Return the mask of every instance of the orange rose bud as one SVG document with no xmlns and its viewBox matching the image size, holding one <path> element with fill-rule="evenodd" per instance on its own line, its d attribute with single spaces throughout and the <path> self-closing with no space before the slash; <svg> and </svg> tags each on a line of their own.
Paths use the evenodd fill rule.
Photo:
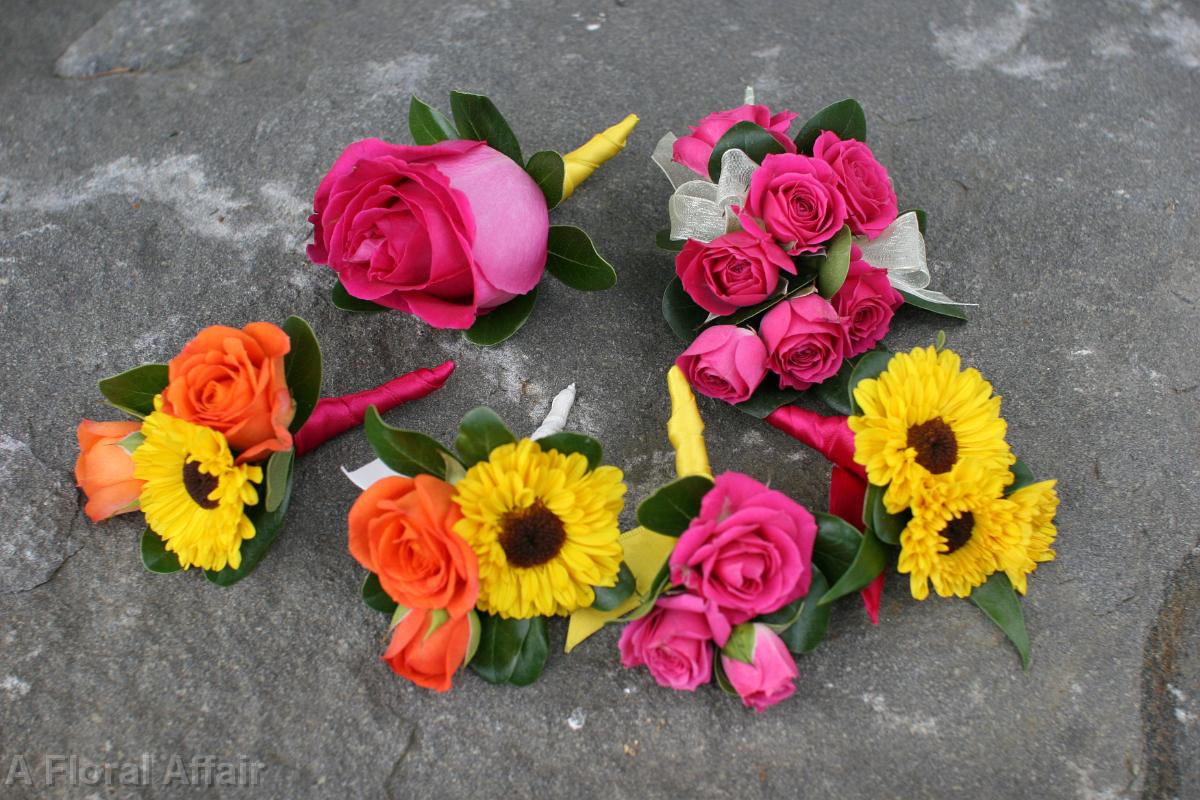
<svg viewBox="0 0 1200 800">
<path fill-rule="evenodd" d="M 98 422 L 85 419 L 78 425 L 77 434 L 80 450 L 75 469 L 76 483 L 88 497 L 83 511 L 95 523 L 116 515 L 136 510 L 143 482 L 133 477 L 134 464 L 129 453 L 117 444 L 125 437 L 140 430 L 141 422 Z"/>
<path fill-rule="evenodd" d="M 270 323 L 254 322 L 240 330 L 224 326 L 211 326 L 199 332 L 168 365 L 168 385 L 162 395 L 164 413 L 215 430 L 225 436 L 239 463 L 264 459 L 273 452 L 290 450 L 293 444 L 288 428 L 294 416 L 295 407 L 286 382 L 283 357 L 290 350 L 290 339 L 282 329 Z"/>
<path fill-rule="evenodd" d="M 354 558 L 367 569 L 376 574 L 384 591 L 400 605 L 410 609 L 445 610 L 453 618 L 463 618 L 475 605 L 479 591 L 478 562 L 470 545 L 452 529 L 462 515 L 459 507 L 453 502 L 454 488 L 444 481 L 427 474 L 414 477 L 390 477 L 379 481 L 362 493 L 349 512 L 349 549 Z"/>
<path fill-rule="evenodd" d="M 396 673 L 410 680 L 419 686 L 444 693 L 450 689 L 453 676 L 466 660 L 471 638 L 472 615 L 446 619 L 432 633 L 428 633 L 436 612 L 420 609 L 413 609 L 408 611 L 399 623 L 395 626 L 391 642 L 383 658 Z"/>
</svg>

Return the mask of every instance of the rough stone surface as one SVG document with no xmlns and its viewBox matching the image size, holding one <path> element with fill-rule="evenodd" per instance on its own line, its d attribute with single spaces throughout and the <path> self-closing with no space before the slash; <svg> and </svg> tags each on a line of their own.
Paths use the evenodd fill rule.
<svg viewBox="0 0 1200 800">
<path fill-rule="evenodd" d="M 0 492 L 0 779 L 24 755 L 37 786 L 3 786 L 2 797 L 200 797 L 182 784 L 124 787 L 45 786 L 47 754 L 110 762 L 179 755 L 262 761 L 259 787 L 206 789 L 203 797 L 303 798 L 460 797 L 523 793 L 568 797 L 949 797 L 1186 798 L 1200 793 L 1200 689 L 1196 504 L 1200 448 L 1198 125 L 1200 121 L 1200 8 L 1189 2 L 767 2 L 629 0 L 601 3 L 326 3 L 12 0 L 0 18 L 0 369 Z M 849 604 L 835 614 L 832 637 L 804 662 L 795 700 L 757 717 L 712 689 L 677 695 L 618 665 L 614 630 L 551 662 L 542 682 L 526 690 L 495 689 L 468 674 L 448 696 L 422 692 L 393 677 L 378 659 L 387 623 L 357 600 L 361 571 L 345 552 L 344 515 L 356 492 L 336 469 L 371 457 L 362 435 L 346 435 L 303 460 L 287 530 L 253 579 L 220 591 L 195 575 L 149 576 L 139 568 L 137 519 L 89 526 L 70 490 L 78 418 L 109 418 L 93 382 L 142 361 L 168 358 L 199 326 L 302 315 L 315 325 L 328 355 L 327 390 L 344 392 L 453 356 L 460 370 L 442 394 L 391 415 L 448 441 L 460 415 L 487 402 L 518 427 L 532 425 L 562 385 L 579 383 L 577 425 L 604 439 L 610 459 L 626 467 L 634 499 L 670 476 L 662 372 L 679 349 L 657 312 L 671 262 L 652 245 L 665 217 L 666 184 L 647 159 L 658 135 L 736 101 L 751 82 L 765 101 L 807 112 L 847 95 L 864 102 L 876 152 L 890 168 L 904 204 L 927 208 L 935 279 L 949 294 L 981 301 L 970 324 L 949 329 L 950 341 L 1002 391 L 1014 448 L 1040 473 L 1061 478 L 1060 558 L 1038 570 L 1025 606 L 1033 640 L 1033 668 L 1024 673 L 994 627 L 963 602 L 907 600 L 899 580 L 889 585 L 877 629 Z M 568 147 L 633 110 L 644 120 L 630 147 L 554 215 L 586 226 L 621 273 L 617 289 L 589 296 L 546 283 L 535 318 L 514 341 L 486 352 L 399 315 L 344 316 L 326 301 L 332 275 L 303 258 L 307 198 L 344 144 L 369 134 L 403 140 L 408 93 L 436 101 L 457 86 L 493 95 L 529 149 Z M 727 407 L 704 404 L 717 465 L 752 472 L 820 509 L 827 467 L 787 438 Z M 928 342 L 945 322 L 906 310 L 889 342 L 895 349 Z"/>
</svg>

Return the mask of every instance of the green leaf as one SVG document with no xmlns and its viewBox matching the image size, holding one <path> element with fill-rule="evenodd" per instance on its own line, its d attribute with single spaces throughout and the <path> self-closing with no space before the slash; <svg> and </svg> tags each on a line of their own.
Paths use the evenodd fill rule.
<svg viewBox="0 0 1200 800">
<path fill-rule="evenodd" d="M 288 489 L 288 485 L 291 480 L 295 449 L 290 449 L 286 451 L 277 451 L 272 454 L 267 463 L 265 471 L 265 510 L 269 512 L 277 510 L 281 503 Z"/>
<path fill-rule="evenodd" d="M 807 121 L 795 137 L 796 148 L 801 154 L 811 155 L 813 146 L 816 140 L 823 131 L 832 131 L 841 139 L 853 139 L 866 142 L 866 126 L 865 113 L 859 104 L 853 99 L 846 99 L 827 106 Z"/>
<path fill-rule="evenodd" d="M 924 299 L 903 290 L 898 290 L 907 304 L 932 313 L 959 320 L 968 320 L 964 308 L 960 306 L 936 302 Z"/>
<path fill-rule="evenodd" d="M 600 465 L 603 455 L 602 445 L 596 439 L 577 433 L 563 431 L 540 438 L 537 442 L 542 450 L 555 450 L 564 454 L 578 453 L 586 457 L 588 464 L 588 470 L 593 470 Z"/>
<path fill-rule="evenodd" d="M 410 476 L 429 474 L 444 480 L 446 476 L 446 463 L 444 456 L 454 457 L 448 450 L 436 441 L 422 433 L 391 427 L 383 421 L 375 406 L 370 406 L 364 417 L 364 427 L 367 438 L 376 454 L 390 468 L 399 473 Z"/>
<path fill-rule="evenodd" d="M 546 200 L 548 209 L 553 209 L 561 202 L 563 192 L 565 172 L 565 165 L 562 155 L 553 151 L 539 151 L 531 156 L 525 168 L 528 173 L 541 190 Z"/>
<path fill-rule="evenodd" d="M 715 183 L 720 179 L 722 157 L 727 150 L 736 149 L 742 150 L 755 162 L 761 164 L 766 155 L 784 153 L 784 147 L 778 140 L 762 127 L 748 121 L 741 121 L 730 128 L 715 144 L 708 162 L 708 172 L 711 180 Z"/>
<path fill-rule="evenodd" d="M 479 646 L 482 632 L 482 628 L 478 614 L 473 608 L 468 614 L 470 632 L 468 645 L 463 664 L 463 668 L 473 660 Z"/>
<path fill-rule="evenodd" d="M 489 98 L 481 95 L 452 91 L 450 97 L 451 109 L 457 130 L 463 139 L 483 141 L 496 150 L 507 156 L 520 165 L 524 165 L 519 142 L 506 120 Z"/>
<path fill-rule="evenodd" d="M 854 560 L 861 544 L 861 533 L 852 525 L 839 517 L 823 512 L 812 512 L 818 524 L 818 532 L 814 545 L 813 560 L 828 581 L 837 581 L 845 574 Z"/>
<path fill-rule="evenodd" d="M 873 484 L 869 484 L 865 495 L 863 517 L 864 522 L 876 535 L 882 542 L 892 545 L 898 545 L 901 533 L 906 527 L 912 516 L 911 512 L 905 511 L 900 514 L 892 514 L 887 511 L 883 503 L 883 497 L 886 491 L 886 487 L 880 487 Z"/>
<path fill-rule="evenodd" d="M 876 378 L 885 371 L 893 356 L 892 352 L 882 349 L 876 349 L 863 354 L 853 369 L 847 385 L 848 397 L 853 414 L 858 414 L 861 410 L 854 398 L 854 390 L 862 380 Z"/>
<path fill-rule="evenodd" d="M 294 433 L 299 430 L 311 414 L 320 397 L 322 378 L 322 357 L 318 341 L 310 325 L 299 316 L 290 316 L 281 327 L 289 337 L 291 344 L 289 352 L 283 357 L 287 385 L 295 404 L 295 414 L 288 430 Z"/>
<path fill-rule="evenodd" d="M 984 612 L 1003 632 L 1017 649 L 1024 669 L 1028 669 L 1030 657 L 1030 643 L 1019 599 L 1008 577 L 1001 571 L 990 576 L 984 584 L 974 589 L 969 597 L 970 601 Z"/>
<path fill-rule="evenodd" d="M 591 607 L 601 611 L 611 611 L 617 608 L 631 596 L 636 589 L 636 582 L 634 576 L 625 562 L 621 562 L 616 584 L 612 587 L 593 587 L 595 599 Z"/>
<path fill-rule="evenodd" d="M 777 380 L 768 377 L 747 400 L 734 406 L 739 410 L 760 419 L 764 418 L 780 407 L 792 403 L 802 395 L 801 391 L 779 388 Z"/>
<path fill-rule="evenodd" d="M 656 245 L 661 249 L 677 253 L 682 250 L 687 241 L 684 239 L 672 239 L 670 227 L 656 232 Z"/>
<path fill-rule="evenodd" d="M 529 293 L 517 297 L 479 317 L 464 336 L 473 343 L 482 346 L 491 346 L 501 343 L 517 332 L 525 323 L 532 312 L 538 291 L 536 286 Z"/>
<path fill-rule="evenodd" d="M 145 436 L 140 429 L 128 434 L 115 444 L 127 453 L 131 455 L 145 442 Z"/>
<path fill-rule="evenodd" d="M 370 314 L 383 312 L 389 310 L 388 308 L 368 300 L 357 298 L 350 295 L 340 281 L 335 283 L 331 291 L 331 301 L 335 307 L 349 312 Z"/>
<path fill-rule="evenodd" d="M 396 612 L 398 605 L 382 588 L 378 576 L 374 573 L 368 572 L 361 589 L 361 595 L 364 602 L 368 607 L 379 612 L 391 615 Z"/>
<path fill-rule="evenodd" d="M 515 437 L 496 413 L 489 408 L 479 407 L 469 412 L 459 424 L 459 433 L 455 442 L 455 448 L 462 457 L 463 466 L 468 467 L 486 459 L 494 448 L 516 441 Z"/>
<path fill-rule="evenodd" d="M 814 564 L 810 585 L 797 620 L 779 635 L 790 651 L 797 654 L 808 653 L 815 649 L 825 637 L 832 609 L 831 605 L 822 605 L 817 601 L 828 591 L 829 585 L 821 570 Z"/>
<path fill-rule="evenodd" d="M 668 557 L 663 563 L 650 584 L 647 591 L 642 597 L 639 606 L 616 620 L 611 620 L 618 622 L 628 622 L 643 617 L 652 611 L 656 603 L 657 598 L 666 591 L 670 584 L 670 566 Z"/>
<path fill-rule="evenodd" d="M 167 574 L 180 571 L 182 567 L 175 553 L 167 550 L 163 539 L 148 526 L 143 533 L 140 544 L 140 554 L 144 568 L 152 573 Z"/>
<path fill-rule="evenodd" d="M 1014 477 L 1013 483 L 1005 489 L 1005 496 L 1010 495 L 1017 490 L 1030 485 L 1036 482 L 1036 478 L 1026 463 L 1018 458 L 1010 468 L 1010 470 Z"/>
<path fill-rule="evenodd" d="M 695 303 L 683 288 L 681 280 L 676 276 L 671 279 L 664 292 L 662 300 L 662 314 L 667 323 L 678 338 L 689 343 L 696 337 L 699 329 L 707 319 L 709 313 Z"/>
<path fill-rule="evenodd" d="M 724 693 L 733 697 L 739 697 L 738 693 L 730 681 L 724 670 L 721 659 L 718 657 L 713 659 L 713 670 L 715 678 L 717 684 Z"/>
<path fill-rule="evenodd" d="M 836 375 L 813 387 L 810 391 L 818 399 L 839 415 L 850 415 L 853 411 L 849 399 L 848 387 L 852 372 L 859 359 L 855 357 L 845 359 Z"/>
<path fill-rule="evenodd" d="M 841 597 L 865 588 L 884 570 L 888 553 L 885 545 L 879 540 L 871 529 L 867 528 L 861 536 L 858 550 L 853 561 L 837 581 L 817 602 L 822 605 L 826 605 Z"/>
<path fill-rule="evenodd" d="M 514 686 L 523 687 L 534 683 L 543 671 L 549 652 L 547 631 L 545 618 L 539 616 L 529 620 L 529 629 L 526 635 L 509 681 Z"/>
<path fill-rule="evenodd" d="M 154 397 L 163 391 L 168 383 L 168 366 L 164 364 L 144 364 L 117 375 L 100 380 L 98 384 L 99 389 L 111 405 L 139 417 L 144 417 L 154 411 Z"/>
<path fill-rule="evenodd" d="M 848 226 L 843 226 L 842 230 L 827 244 L 825 261 L 821 264 L 819 273 L 817 277 L 817 288 L 820 295 L 827 299 L 832 298 L 845 282 L 849 270 L 851 246 L 851 234 Z"/>
<path fill-rule="evenodd" d="M 222 586 L 231 586 L 245 577 L 253 571 L 272 546 L 280 531 L 289 505 L 293 484 L 293 472 L 289 471 L 282 498 L 277 507 L 272 511 L 266 510 L 264 493 L 260 486 L 260 502 L 252 507 L 245 509 L 245 513 L 255 528 L 255 534 L 253 538 L 243 541 L 240 548 L 241 562 L 237 569 L 227 567 L 219 571 L 205 570 L 205 576 L 210 582 Z"/>
<path fill-rule="evenodd" d="M 415 144 L 420 145 L 430 145 L 443 141 L 461 138 L 453 123 L 439 111 L 413 95 L 410 101 L 408 120 L 410 132 Z"/>
<path fill-rule="evenodd" d="M 522 687 L 533 682 L 540 674 L 548 654 L 548 644 L 544 617 L 536 617 L 529 619 L 506 619 L 492 614 L 480 614 L 480 635 L 478 648 L 469 666 L 486 681 L 496 684 L 511 683 Z"/>
<path fill-rule="evenodd" d="M 753 624 L 740 624 L 733 627 L 732 631 L 725 645 L 721 650 L 721 654 L 746 664 L 753 664 L 754 653 L 757 633 Z"/>
<path fill-rule="evenodd" d="M 577 227 L 566 225 L 553 225 L 549 229 L 546 269 L 556 278 L 571 288 L 583 291 L 599 291 L 611 288 L 617 283 L 617 275 L 611 264 L 598 254 L 591 240 L 585 232 Z"/>
<path fill-rule="evenodd" d="M 802 597 L 773 612 L 758 616 L 754 621 L 769 626 L 775 633 L 781 633 L 793 625 L 799 618 L 806 599 Z"/>
<path fill-rule="evenodd" d="M 637 519 L 640 525 L 661 534 L 676 537 L 680 536 L 689 526 L 694 518 L 699 514 L 702 499 L 713 486 L 713 481 L 704 476 L 694 475 L 681 478 L 659 489 L 639 505 L 637 511 Z"/>
</svg>

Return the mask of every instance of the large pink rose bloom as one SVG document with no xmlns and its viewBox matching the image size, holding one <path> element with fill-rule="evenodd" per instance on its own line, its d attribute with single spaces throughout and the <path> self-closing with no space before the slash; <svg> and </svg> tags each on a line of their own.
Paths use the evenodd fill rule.
<svg viewBox="0 0 1200 800">
<path fill-rule="evenodd" d="M 766 105 L 744 105 L 737 108 L 713 113 L 705 117 L 695 126 L 689 126 L 693 133 L 676 139 L 673 148 L 673 157 L 675 161 L 688 167 L 703 177 L 708 178 L 708 163 L 715 145 L 724 134 L 738 122 L 749 121 L 767 130 L 783 147 L 786 153 L 796 153 L 796 145 L 787 135 L 788 128 L 798 115 L 786 110 L 773 114 Z"/>
<path fill-rule="evenodd" d="M 804 390 L 835 375 L 849 352 L 849 341 L 844 321 L 834 306 L 817 294 L 809 294 L 777 304 L 763 317 L 759 331 L 767 349 L 770 369 L 779 375 L 781 388 Z"/>
<path fill-rule="evenodd" d="M 704 395 L 732 403 L 739 403 L 749 399 L 767 374 L 767 349 L 754 331 L 732 325 L 719 325 L 705 329 L 677 359 L 676 363 L 694 389 Z"/>
<path fill-rule="evenodd" d="M 765 157 L 760 167 L 753 173 L 744 210 L 744 216 L 761 219 L 767 232 L 784 245 L 791 255 L 817 251 L 841 230 L 846 220 L 846 203 L 840 191 L 836 173 L 828 164 L 821 160 L 802 155 L 773 154 Z"/>
<path fill-rule="evenodd" d="M 314 197 L 314 243 L 307 249 L 311 261 L 332 267 L 350 295 L 413 314 L 438 328 L 469 328 L 479 314 L 532 290 L 543 273 L 547 253 L 548 213 L 543 193 L 518 164 L 480 141 L 448 141 L 426 146 L 396 145 L 370 138 L 349 145 L 320 183 Z"/>
<path fill-rule="evenodd" d="M 732 314 L 738 309 L 764 302 L 778 287 L 780 270 L 796 274 L 795 264 L 767 233 L 752 223 L 746 229 L 725 234 L 708 243 L 690 239 L 676 256 L 676 271 L 686 292 L 700 306 L 711 313 L 720 316 Z"/>
<path fill-rule="evenodd" d="M 650 613 L 625 625 L 619 644 L 622 663 L 627 669 L 645 665 L 659 685 L 677 690 L 692 691 L 711 680 L 714 642 L 719 648 L 728 640 L 731 627 L 713 605 L 694 595 L 682 594 L 661 596 Z"/>
<path fill-rule="evenodd" d="M 744 474 L 728 472 L 717 477 L 713 488 L 703 498 L 699 514 L 680 538 L 669 560 L 671 580 L 718 606 L 731 623 L 740 623 L 776 610 L 807 594 L 810 581 L 812 552 L 817 530 L 813 516 L 800 504 Z"/>
<path fill-rule="evenodd" d="M 799 675 L 794 659 L 779 636 L 764 624 L 754 623 L 755 642 L 752 660 L 750 664 L 722 655 L 721 665 L 729 681 L 746 706 L 760 712 L 793 695 L 795 691 L 795 680 Z"/>
<path fill-rule="evenodd" d="M 853 139 L 843 140 L 831 131 L 825 131 L 814 142 L 814 157 L 830 165 L 837 176 L 839 189 L 846 203 L 848 224 L 853 234 L 864 235 L 869 239 L 874 239 L 896 219 L 898 211 L 897 199 L 888 172 L 875 158 L 870 148 L 864 143 Z"/>
<path fill-rule="evenodd" d="M 874 347 L 888 333 L 895 311 L 904 303 L 904 298 L 889 282 L 887 271 L 873 267 L 862 259 L 861 250 L 852 244 L 849 271 L 843 286 L 836 292 L 831 301 L 833 307 L 843 319 L 848 336 L 847 358 L 856 356 Z"/>
</svg>

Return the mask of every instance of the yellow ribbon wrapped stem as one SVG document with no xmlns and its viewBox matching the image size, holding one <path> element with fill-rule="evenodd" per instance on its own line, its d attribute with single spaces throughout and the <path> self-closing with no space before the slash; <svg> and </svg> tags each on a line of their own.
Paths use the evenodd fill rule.
<svg viewBox="0 0 1200 800">
<path fill-rule="evenodd" d="M 562 200 L 569 198 L 577 186 L 585 180 L 600 166 L 615 156 L 625 147 L 628 136 L 640 121 L 635 114 L 630 114 L 623 120 L 591 138 L 587 143 L 563 157 L 565 167 Z"/>
<path fill-rule="evenodd" d="M 673 408 L 667 426 L 669 439 L 676 452 L 676 471 L 679 478 L 691 475 L 701 475 L 711 478 L 712 473 L 703 436 L 704 425 L 699 413 L 695 398 L 686 378 L 678 366 L 672 366 L 668 374 L 668 388 Z"/>
</svg>

